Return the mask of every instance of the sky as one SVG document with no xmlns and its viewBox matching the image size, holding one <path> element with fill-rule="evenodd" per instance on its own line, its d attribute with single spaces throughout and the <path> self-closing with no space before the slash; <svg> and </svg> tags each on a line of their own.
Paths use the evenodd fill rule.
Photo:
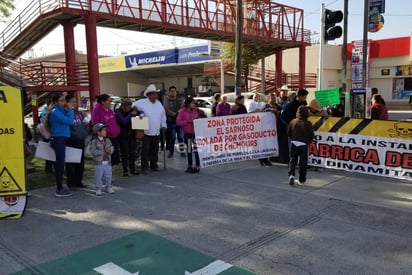
<svg viewBox="0 0 412 275">
<path fill-rule="evenodd" d="M 97 34 L 99 55 L 118 55 L 152 51 L 177 47 L 183 47 L 207 43 L 203 40 L 191 39 L 186 38 L 127 31 L 108 28 L 98 28 Z M 410 36 L 412 29 L 412 5 L 410 5 L 409 0 L 386 0 L 386 7 L 383 15 L 385 23 L 382 29 L 375 33 L 368 33 L 368 38 L 374 40 L 404 36 Z M 275 0 L 274 2 L 300 8 L 304 10 L 304 28 L 310 30 L 314 33 L 320 33 L 320 16 L 321 4 L 324 3 L 326 8 L 332 10 L 343 10 L 344 0 Z M 64 52 L 63 37 L 63 31 L 60 26 L 52 33 L 48 35 L 23 56 L 24 58 L 38 57 L 52 53 Z M 361 40 L 363 37 L 363 12 L 364 2 L 360 0 L 349 0 L 348 37 L 348 41 Z M 85 33 L 83 24 L 75 26 L 75 36 L 76 50 L 86 53 Z M 29 0 L 15 1 L 17 6 L 12 18 L 19 14 L 24 7 L 31 1 Z M 342 44 L 342 38 L 328 42 L 331 44 Z M 311 39 L 316 42 L 320 36 L 315 34 Z M 6 26 L 4 22 L 0 24 L 0 31 Z"/>
</svg>

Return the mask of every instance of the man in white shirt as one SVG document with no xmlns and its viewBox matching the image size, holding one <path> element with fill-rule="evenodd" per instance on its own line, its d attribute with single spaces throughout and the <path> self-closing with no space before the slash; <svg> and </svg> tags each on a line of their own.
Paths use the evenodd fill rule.
<svg viewBox="0 0 412 275">
<path fill-rule="evenodd" d="M 162 128 L 166 129 L 166 117 L 165 110 L 163 106 L 158 99 L 158 94 L 159 90 L 152 83 L 145 89 L 144 94 L 145 98 L 134 102 L 132 106 L 136 108 L 139 112 L 140 116 L 144 116 L 148 118 L 149 126 L 147 130 L 144 130 L 144 136 L 142 146 L 141 161 L 142 173 L 147 175 L 149 167 L 153 171 L 159 171 L 159 168 L 157 164 L 158 159 L 159 147 L 159 141 L 160 129 Z"/>
<path fill-rule="evenodd" d="M 253 101 L 250 101 L 247 107 L 248 114 L 249 113 L 261 112 L 262 110 L 260 104 L 260 96 L 259 94 L 255 94 L 254 96 L 253 94 Z"/>
</svg>

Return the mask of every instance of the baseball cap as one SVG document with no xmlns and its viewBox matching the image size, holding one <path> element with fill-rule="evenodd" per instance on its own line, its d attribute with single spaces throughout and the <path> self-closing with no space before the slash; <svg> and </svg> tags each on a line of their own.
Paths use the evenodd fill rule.
<svg viewBox="0 0 412 275">
<path fill-rule="evenodd" d="M 108 128 L 106 127 L 108 126 L 102 123 L 97 123 L 97 124 L 93 126 L 93 134 L 98 134 L 96 133 L 100 131 L 104 128 Z"/>
</svg>

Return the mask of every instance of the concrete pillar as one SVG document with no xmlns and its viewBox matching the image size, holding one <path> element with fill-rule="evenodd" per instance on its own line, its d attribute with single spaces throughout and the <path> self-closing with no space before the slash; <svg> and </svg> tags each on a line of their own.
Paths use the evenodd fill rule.
<svg viewBox="0 0 412 275">
<path fill-rule="evenodd" d="M 67 21 L 63 23 L 64 39 L 65 55 L 66 69 L 67 85 L 69 86 L 76 85 L 76 72 L 75 68 L 76 60 L 75 41 L 74 36 L 74 29 L 75 23 Z M 73 92 L 77 102 L 79 105 L 79 91 L 70 90 L 69 92 Z"/>
<path fill-rule="evenodd" d="M 90 14 L 85 17 L 86 39 L 87 55 L 88 67 L 89 85 L 90 105 L 90 109 L 93 109 L 93 104 L 92 104 L 95 100 L 96 96 L 100 94 L 100 81 L 99 76 L 98 53 L 97 38 L 96 19 L 96 15 Z"/>
<path fill-rule="evenodd" d="M 299 88 L 305 88 L 305 80 L 306 74 L 305 70 L 306 62 L 306 46 L 303 45 L 299 47 Z"/>
<path fill-rule="evenodd" d="M 287 83 L 282 83 L 282 74 L 283 70 L 282 66 L 283 52 L 282 48 L 278 47 L 275 51 L 276 63 L 275 61 L 276 77 L 276 83 L 277 89 L 280 89 L 281 86 Z"/>
</svg>

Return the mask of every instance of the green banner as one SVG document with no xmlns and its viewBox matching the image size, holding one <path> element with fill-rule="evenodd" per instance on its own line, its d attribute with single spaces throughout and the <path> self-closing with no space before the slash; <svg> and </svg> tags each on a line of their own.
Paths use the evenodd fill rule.
<svg viewBox="0 0 412 275">
<path fill-rule="evenodd" d="M 318 101 L 321 106 L 336 105 L 340 103 L 340 101 L 339 88 L 333 88 L 335 89 L 331 89 L 315 91 L 315 97 Z"/>
</svg>

